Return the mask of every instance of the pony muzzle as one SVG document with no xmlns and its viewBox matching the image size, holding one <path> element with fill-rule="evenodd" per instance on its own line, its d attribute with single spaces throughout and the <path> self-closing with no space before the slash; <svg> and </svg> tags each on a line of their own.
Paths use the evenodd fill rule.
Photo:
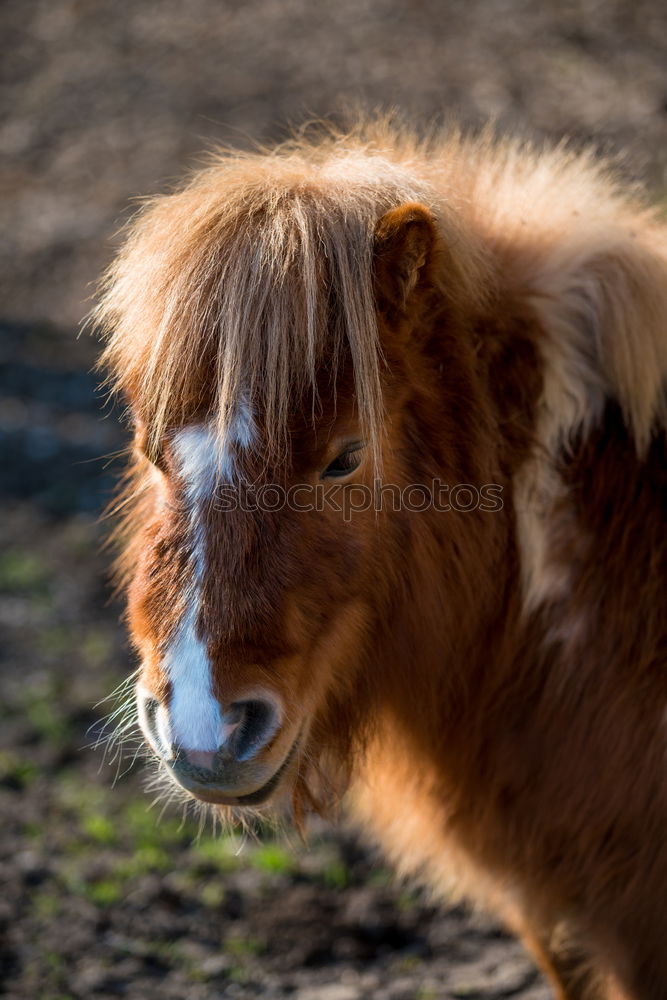
<svg viewBox="0 0 667 1000">
<path fill-rule="evenodd" d="M 277 788 L 292 758 L 296 740 L 284 757 L 276 762 L 272 760 L 271 745 L 280 728 L 281 714 L 279 706 L 273 697 L 266 693 L 232 702 L 226 712 L 221 712 L 217 747 L 185 746 L 174 733 L 168 704 L 160 701 L 140 685 L 136 691 L 139 721 L 145 738 L 171 778 L 191 795 L 205 802 L 234 805 L 254 805 L 267 800 Z"/>
</svg>

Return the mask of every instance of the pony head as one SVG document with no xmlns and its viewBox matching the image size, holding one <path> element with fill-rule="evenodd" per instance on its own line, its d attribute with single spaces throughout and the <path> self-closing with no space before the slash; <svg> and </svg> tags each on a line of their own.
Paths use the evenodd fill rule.
<svg viewBox="0 0 667 1000">
<path fill-rule="evenodd" d="M 344 772 L 372 723 L 371 705 L 391 683 L 378 660 L 378 639 L 396 631 L 407 596 L 406 551 L 414 528 L 396 496 L 451 464 L 461 428 L 437 426 L 442 365 L 434 366 L 428 341 L 436 313 L 448 312 L 450 332 L 469 313 L 480 282 L 481 259 L 442 204 L 435 220 L 432 190 L 401 164 L 336 142 L 310 148 L 288 148 L 271 155 L 221 157 L 182 191 L 146 205 L 108 277 L 100 314 L 111 334 L 104 360 L 128 404 L 136 435 L 129 491 L 128 537 L 123 561 L 131 636 L 142 661 L 136 693 L 142 733 L 174 781 L 203 801 L 236 805 L 261 804 L 282 786 L 314 800 Z M 465 382 L 465 366 L 452 347 L 448 374 Z M 436 287 L 444 263 L 447 287 Z M 477 474 L 471 452 L 467 478 Z"/>
</svg>

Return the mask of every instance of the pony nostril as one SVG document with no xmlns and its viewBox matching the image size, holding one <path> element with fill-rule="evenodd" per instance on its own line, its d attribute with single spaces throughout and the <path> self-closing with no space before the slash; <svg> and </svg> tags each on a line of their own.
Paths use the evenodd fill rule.
<svg viewBox="0 0 667 1000">
<path fill-rule="evenodd" d="M 166 758 L 170 756 L 171 737 L 170 736 L 168 719 L 159 701 L 140 686 L 137 691 L 137 700 L 138 718 L 142 729 L 151 747 L 161 757 Z"/>
<path fill-rule="evenodd" d="M 229 750 L 238 761 L 245 761 L 252 757 L 268 743 L 277 730 L 279 722 L 278 713 L 274 705 L 268 701 L 256 699 L 233 703 L 233 708 L 241 711 L 241 719 L 229 742 Z"/>
<path fill-rule="evenodd" d="M 184 759 L 191 765 L 202 771 L 209 771 L 213 772 L 216 767 L 217 759 L 217 755 L 216 751 L 206 751 L 188 750 L 186 751 L 180 751 L 180 755 Z"/>
<path fill-rule="evenodd" d="M 185 741 L 175 725 L 170 709 L 139 685 L 137 692 L 137 703 L 139 719 L 144 735 L 155 753 L 164 761 L 174 767 L 183 767 L 196 770 L 200 780 L 208 780 L 235 762 L 243 763 L 251 759 L 269 743 L 280 725 L 280 710 L 270 697 L 250 698 L 233 702 L 225 712 L 221 711 L 215 727 L 206 740 Z"/>
</svg>

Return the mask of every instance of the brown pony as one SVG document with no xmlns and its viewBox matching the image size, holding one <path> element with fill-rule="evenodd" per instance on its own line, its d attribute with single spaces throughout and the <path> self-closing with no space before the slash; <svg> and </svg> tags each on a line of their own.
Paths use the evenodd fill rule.
<svg viewBox="0 0 667 1000">
<path fill-rule="evenodd" d="M 291 804 L 297 820 L 310 808 L 329 809 L 346 789 L 349 808 L 402 870 L 459 890 L 491 908 L 526 941 L 563 998 L 667 998 L 667 576 L 665 427 L 667 415 L 667 228 L 634 192 L 629 193 L 590 155 L 452 135 L 424 144 L 381 122 L 344 134 L 325 133 L 254 154 L 221 154 L 177 193 L 155 199 L 142 210 L 107 278 L 99 315 L 109 337 L 104 360 L 131 410 L 136 432 L 124 561 L 131 635 L 142 661 L 136 699 L 143 733 L 166 773 L 196 799 L 241 811 L 271 800 Z"/>
</svg>

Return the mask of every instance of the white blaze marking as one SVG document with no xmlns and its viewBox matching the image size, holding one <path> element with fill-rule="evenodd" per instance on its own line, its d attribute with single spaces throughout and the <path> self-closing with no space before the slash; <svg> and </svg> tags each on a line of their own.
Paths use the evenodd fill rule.
<svg viewBox="0 0 667 1000">
<path fill-rule="evenodd" d="M 212 498 L 218 479 L 231 481 L 233 473 L 233 457 L 228 449 L 220 450 L 212 427 L 202 425 L 183 429 L 175 434 L 172 445 L 190 506 L 190 538 L 192 549 L 192 582 L 185 597 L 186 610 L 178 626 L 174 637 L 164 656 L 163 665 L 171 684 L 171 698 L 166 729 L 169 742 L 190 750 L 215 751 L 228 737 L 236 726 L 225 722 L 218 702 L 213 693 L 211 669 L 206 643 L 196 634 L 201 604 L 201 589 L 205 567 L 205 537 L 201 521 L 202 507 Z M 230 433 L 231 440 L 246 448 L 252 438 L 252 419 L 248 406 L 242 405 Z"/>
</svg>

